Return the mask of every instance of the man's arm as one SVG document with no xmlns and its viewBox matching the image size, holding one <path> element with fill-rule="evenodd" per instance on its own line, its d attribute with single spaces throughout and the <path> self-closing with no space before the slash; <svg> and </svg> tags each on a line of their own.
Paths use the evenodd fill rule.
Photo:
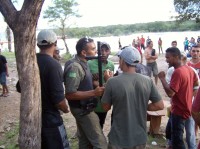
<svg viewBox="0 0 200 149">
<path fill-rule="evenodd" d="M 69 111 L 68 107 L 66 103 L 66 100 L 64 99 L 56 105 L 57 108 L 65 113 L 68 113 Z"/>
<path fill-rule="evenodd" d="M 148 53 L 145 49 L 144 55 L 146 60 L 151 60 L 151 55 L 149 54 Z"/>
<path fill-rule="evenodd" d="M 148 104 L 147 110 L 149 111 L 153 111 L 162 110 L 164 109 L 164 105 L 163 100 L 159 100 L 158 102 Z"/>
<path fill-rule="evenodd" d="M 7 62 L 5 65 L 6 69 L 6 73 L 7 77 L 9 77 L 8 68 Z"/>
<path fill-rule="evenodd" d="M 78 91 L 71 93 L 66 93 L 65 97 L 69 100 L 83 100 L 87 99 L 91 97 L 99 96 L 103 96 L 102 95 L 104 91 L 105 87 L 98 87 L 100 86 L 96 87 L 94 90 L 86 91 Z"/>
<path fill-rule="evenodd" d="M 164 89 L 166 93 L 170 98 L 174 96 L 175 92 L 171 89 L 169 85 L 166 81 L 165 77 L 165 73 L 166 72 L 162 71 L 158 74 L 159 79 L 160 79 Z"/>
<path fill-rule="evenodd" d="M 107 103 L 102 103 L 102 106 L 105 111 L 109 111 L 111 109 L 111 105 Z"/>
</svg>

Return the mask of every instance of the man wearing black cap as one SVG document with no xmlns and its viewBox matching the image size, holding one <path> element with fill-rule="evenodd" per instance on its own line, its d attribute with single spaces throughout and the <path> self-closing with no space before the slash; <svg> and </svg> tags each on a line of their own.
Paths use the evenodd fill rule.
<svg viewBox="0 0 200 149">
<path fill-rule="evenodd" d="M 114 72 L 114 63 L 112 61 L 108 60 L 108 56 L 109 56 L 111 52 L 110 45 L 108 43 L 104 42 L 101 43 L 101 44 L 102 64 L 102 73 L 103 75 L 104 71 L 109 70 L 110 72 Z M 98 86 L 99 84 L 99 80 L 98 65 L 98 61 L 99 60 L 96 59 L 88 61 L 89 66 L 90 70 L 91 74 L 92 72 L 93 77 L 94 87 Z M 106 115 L 107 115 L 107 111 L 103 110 L 102 106 L 101 105 L 100 98 L 98 101 L 97 109 L 96 107 L 95 112 L 98 116 L 100 121 L 99 120 L 102 130 L 103 128 L 103 124 L 104 126 Z M 105 83 L 107 78 L 105 78 L 102 76 L 103 83 Z"/>
<path fill-rule="evenodd" d="M 67 139 L 67 136 L 62 117 L 61 116 L 59 110 L 63 111 L 64 113 L 68 113 L 69 111 L 66 102 L 64 94 L 63 81 L 63 72 L 61 66 L 58 61 L 53 58 L 53 54 L 56 48 L 57 41 L 57 37 L 55 33 L 49 30 L 43 30 L 41 31 L 40 31 L 37 37 L 37 46 L 39 47 L 40 51 L 41 52 L 37 54 L 37 60 L 39 68 L 40 74 L 41 85 L 42 107 L 42 133 L 41 131 L 42 137 L 42 149 L 69 149 L 69 143 Z"/>
<path fill-rule="evenodd" d="M 123 72 L 121 75 L 111 78 L 107 81 L 105 91 L 101 100 L 104 110 L 109 111 L 113 105 L 113 122 L 110 131 L 108 135 L 109 143 L 108 149 L 138 148 L 145 148 L 147 140 L 146 126 L 147 114 L 147 110 L 150 111 L 162 110 L 164 107 L 163 100 L 161 100 L 161 97 L 153 82 L 149 77 L 136 73 L 135 68 L 136 64 L 141 60 L 140 54 L 136 48 L 130 47 L 124 47 L 122 51 L 119 56 L 120 58 L 119 63 L 120 67 Z M 148 103 L 150 99 L 152 103 Z"/>
</svg>

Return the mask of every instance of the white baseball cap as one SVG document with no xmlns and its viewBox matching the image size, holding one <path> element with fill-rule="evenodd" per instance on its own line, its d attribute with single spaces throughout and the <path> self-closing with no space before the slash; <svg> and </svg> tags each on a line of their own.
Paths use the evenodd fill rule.
<svg viewBox="0 0 200 149">
<path fill-rule="evenodd" d="M 57 37 L 55 33 L 53 31 L 49 30 L 48 30 L 44 29 L 46 30 L 42 30 L 38 33 L 37 40 L 37 44 L 40 45 L 49 45 L 56 42 L 57 41 Z"/>
</svg>

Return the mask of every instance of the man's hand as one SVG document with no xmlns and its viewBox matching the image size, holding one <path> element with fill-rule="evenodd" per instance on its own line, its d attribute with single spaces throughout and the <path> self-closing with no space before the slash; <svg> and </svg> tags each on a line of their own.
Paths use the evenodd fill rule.
<svg viewBox="0 0 200 149">
<path fill-rule="evenodd" d="M 99 79 L 99 74 L 97 73 L 93 74 L 92 75 L 93 81 L 98 81 Z"/>
<path fill-rule="evenodd" d="M 99 86 L 95 88 L 94 92 L 95 96 L 102 96 L 105 89 L 105 87 L 99 87 Z"/>
<path fill-rule="evenodd" d="M 106 82 L 109 78 L 113 77 L 113 71 L 111 71 L 108 69 L 104 71 L 104 81 Z"/>
<path fill-rule="evenodd" d="M 65 99 L 64 99 L 55 106 L 64 113 L 68 113 L 69 111 L 67 104 Z"/>
<path fill-rule="evenodd" d="M 159 72 L 158 76 L 160 80 L 161 79 L 165 79 L 165 73 L 166 72 L 163 71 Z"/>
</svg>

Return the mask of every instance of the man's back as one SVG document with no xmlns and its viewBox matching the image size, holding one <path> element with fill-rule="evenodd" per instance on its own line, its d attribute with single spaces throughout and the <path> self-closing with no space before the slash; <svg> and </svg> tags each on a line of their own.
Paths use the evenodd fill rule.
<svg viewBox="0 0 200 149">
<path fill-rule="evenodd" d="M 110 134 L 109 132 L 109 141 L 113 144 L 117 144 L 123 147 L 135 146 L 139 144 L 145 144 L 147 139 L 146 132 L 146 115 L 148 103 L 150 99 L 153 99 L 153 102 L 159 101 L 161 98 L 155 86 L 150 78 L 136 73 L 132 74 L 124 73 L 122 75 L 109 79 L 106 85 L 106 89 L 101 102 L 111 102 L 113 106 L 113 121 Z M 112 91 L 112 97 L 110 94 Z"/>
<path fill-rule="evenodd" d="M 193 88 L 195 84 L 198 80 L 196 75 L 194 71 L 193 71 L 191 67 L 185 65 L 176 69 L 172 75 L 171 81 L 170 84 L 171 90 L 172 88 L 175 92 L 175 94 L 172 98 L 172 113 L 181 116 L 186 119 L 187 118 L 192 115 L 191 114 L 192 101 L 193 93 Z"/>
</svg>

